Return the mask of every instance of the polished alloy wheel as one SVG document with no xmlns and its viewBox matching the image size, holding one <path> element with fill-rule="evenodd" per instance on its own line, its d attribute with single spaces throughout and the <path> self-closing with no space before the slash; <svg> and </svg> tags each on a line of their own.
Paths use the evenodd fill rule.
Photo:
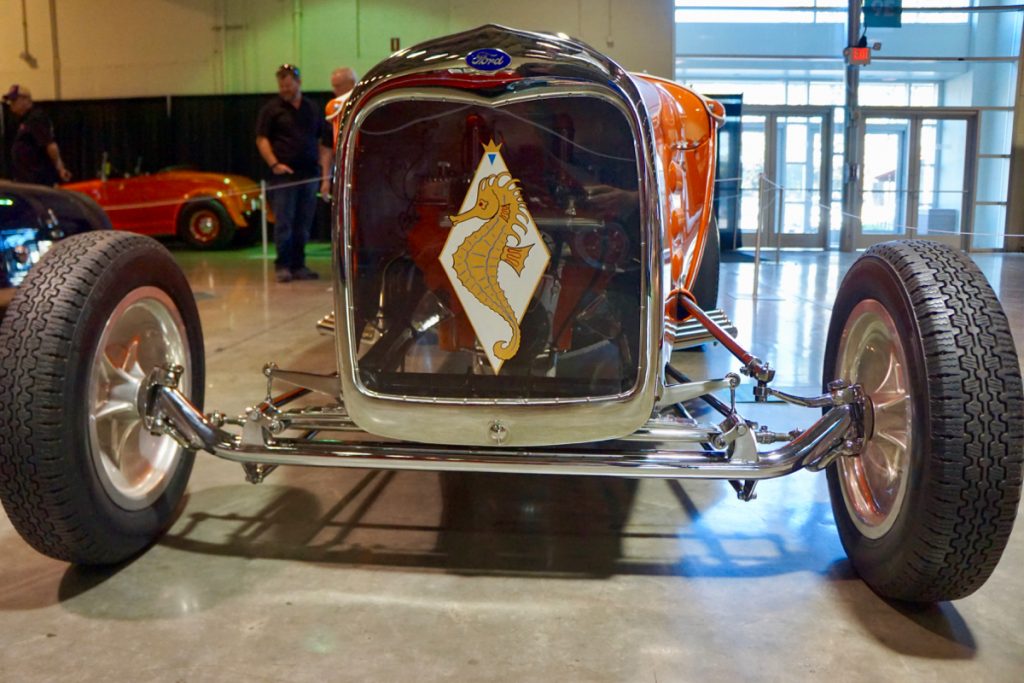
<svg viewBox="0 0 1024 683">
<path fill-rule="evenodd" d="M 142 391 L 151 370 L 156 367 L 182 366 L 181 390 L 188 396 L 190 389 L 190 369 L 191 365 L 184 323 L 179 311 L 165 292 L 157 287 L 140 287 L 128 293 L 113 312 L 103 330 L 91 366 L 88 413 L 90 444 L 94 465 L 105 490 L 115 503 L 128 510 L 145 508 L 161 495 L 181 455 L 181 448 L 169 437 L 152 435 L 145 426 L 140 411 Z"/>
<path fill-rule="evenodd" d="M 837 357 L 836 376 L 861 385 L 873 404 L 874 416 L 873 432 L 859 455 L 839 458 L 838 466 L 843 497 L 852 521 L 865 537 L 873 539 L 881 538 L 891 529 L 906 496 L 912 445 L 913 407 L 909 384 L 909 371 L 905 353 L 893 319 L 881 303 L 873 299 L 866 299 L 857 304 L 850 314 L 843 330 Z"/>
</svg>

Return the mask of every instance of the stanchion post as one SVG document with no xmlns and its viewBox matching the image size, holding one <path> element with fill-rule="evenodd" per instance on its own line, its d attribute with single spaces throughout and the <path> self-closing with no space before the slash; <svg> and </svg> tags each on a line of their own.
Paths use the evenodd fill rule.
<svg viewBox="0 0 1024 683">
<path fill-rule="evenodd" d="M 759 207 L 759 212 L 755 244 L 754 282 L 753 285 L 753 296 L 756 300 L 758 293 L 762 235 L 765 222 L 765 178 L 762 173 L 759 177 L 758 189 Z"/>
<path fill-rule="evenodd" d="M 268 207 L 266 185 L 266 181 L 261 179 L 260 184 L 261 210 L 261 225 L 262 247 L 262 256 L 265 261 L 268 257 L 268 232 L 267 213 Z"/>
<path fill-rule="evenodd" d="M 740 228 L 737 214 L 733 214 L 733 239 L 732 250 L 735 251 L 738 249 L 738 240 Z M 733 179 L 736 184 L 737 201 L 742 202 L 743 186 L 743 178 Z"/>
<path fill-rule="evenodd" d="M 778 208 L 775 215 L 778 216 L 778 220 L 774 221 L 775 243 L 775 262 L 777 266 L 780 261 L 781 239 L 783 225 L 785 218 L 785 187 L 778 187 Z"/>
</svg>

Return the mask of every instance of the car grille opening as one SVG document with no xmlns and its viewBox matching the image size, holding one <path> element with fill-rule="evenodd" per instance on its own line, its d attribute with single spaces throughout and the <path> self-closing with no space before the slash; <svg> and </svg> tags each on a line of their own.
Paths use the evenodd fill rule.
<svg viewBox="0 0 1024 683">
<path fill-rule="evenodd" d="M 558 96 L 491 107 L 475 103 L 393 99 L 371 110 L 355 133 L 351 158 L 348 273 L 354 327 L 357 379 L 363 388 L 378 394 L 441 399 L 575 399 L 622 395 L 637 386 L 641 366 L 643 247 L 635 137 L 623 112 L 602 98 Z"/>
</svg>

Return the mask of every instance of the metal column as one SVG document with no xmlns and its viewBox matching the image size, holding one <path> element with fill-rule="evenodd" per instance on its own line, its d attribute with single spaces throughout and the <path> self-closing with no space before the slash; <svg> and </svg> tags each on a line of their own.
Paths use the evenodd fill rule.
<svg viewBox="0 0 1024 683">
<path fill-rule="evenodd" d="M 1017 65 L 1017 82 L 1009 175 L 1010 183 L 1007 196 L 1008 206 L 1005 226 L 1007 234 L 1024 234 L 1024 185 L 1014 182 L 1015 178 L 1024 177 L 1024 31 L 1022 31 L 1021 42 Z M 1004 248 L 1009 251 L 1024 251 L 1024 237 L 1006 237 L 1004 241 Z"/>
<path fill-rule="evenodd" d="M 854 238 L 858 213 L 857 183 L 860 170 L 860 141 L 857 134 L 859 73 L 860 67 L 847 62 L 845 82 L 844 151 L 845 157 L 842 202 L 843 217 L 840 238 L 840 251 L 854 251 Z M 861 24 L 861 0 L 849 0 L 848 9 L 848 47 L 855 46 L 859 40 Z"/>
</svg>

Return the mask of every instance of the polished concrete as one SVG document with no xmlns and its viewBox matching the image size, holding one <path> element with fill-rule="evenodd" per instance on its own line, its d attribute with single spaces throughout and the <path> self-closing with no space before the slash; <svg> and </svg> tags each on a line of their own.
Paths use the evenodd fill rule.
<svg viewBox="0 0 1024 683">
<path fill-rule="evenodd" d="M 133 562 L 105 571 L 78 569 L 35 554 L 0 517 L 0 681 L 112 680 L 125 681 L 614 681 L 821 680 L 1024 681 L 1024 529 L 1018 529 L 994 577 L 976 594 L 959 602 L 916 609 L 883 601 L 853 575 L 836 535 L 823 475 L 804 473 L 760 484 L 755 502 L 738 502 L 727 483 L 281 469 L 259 487 L 244 483 L 240 466 L 200 455 L 185 508 L 165 539 Z M 277 284 L 256 250 L 208 255 L 177 251 L 197 294 L 207 339 L 208 407 L 235 413 L 264 395 L 263 362 L 316 371 L 333 365 L 331 342 L 316 335 L 312 323 L 331 306 L 326 281 Z M 850 255 L 799 253 L 762 264 L 756 298 L 751 261 L 724 264 L 722 305 L 738 324 L 741 340 L 779 368 L 778 386 L 813 392 L 819 385 L 821 358 L 831 302 Z M 976 257 L 1007 306 L 1019 346 L 1024 342 L 1024 255 Z M 808 423 L 815 417 L 798 409 L 743 405 L 748 414 L 781 430 Z M 728 355 L 716 349 L 676 355 L 680 365 L 692 374 L 735 369 Z M 330 265 L 327 247 L 314 245 L 311 265 L 325 275 Z"/>
</svg>

